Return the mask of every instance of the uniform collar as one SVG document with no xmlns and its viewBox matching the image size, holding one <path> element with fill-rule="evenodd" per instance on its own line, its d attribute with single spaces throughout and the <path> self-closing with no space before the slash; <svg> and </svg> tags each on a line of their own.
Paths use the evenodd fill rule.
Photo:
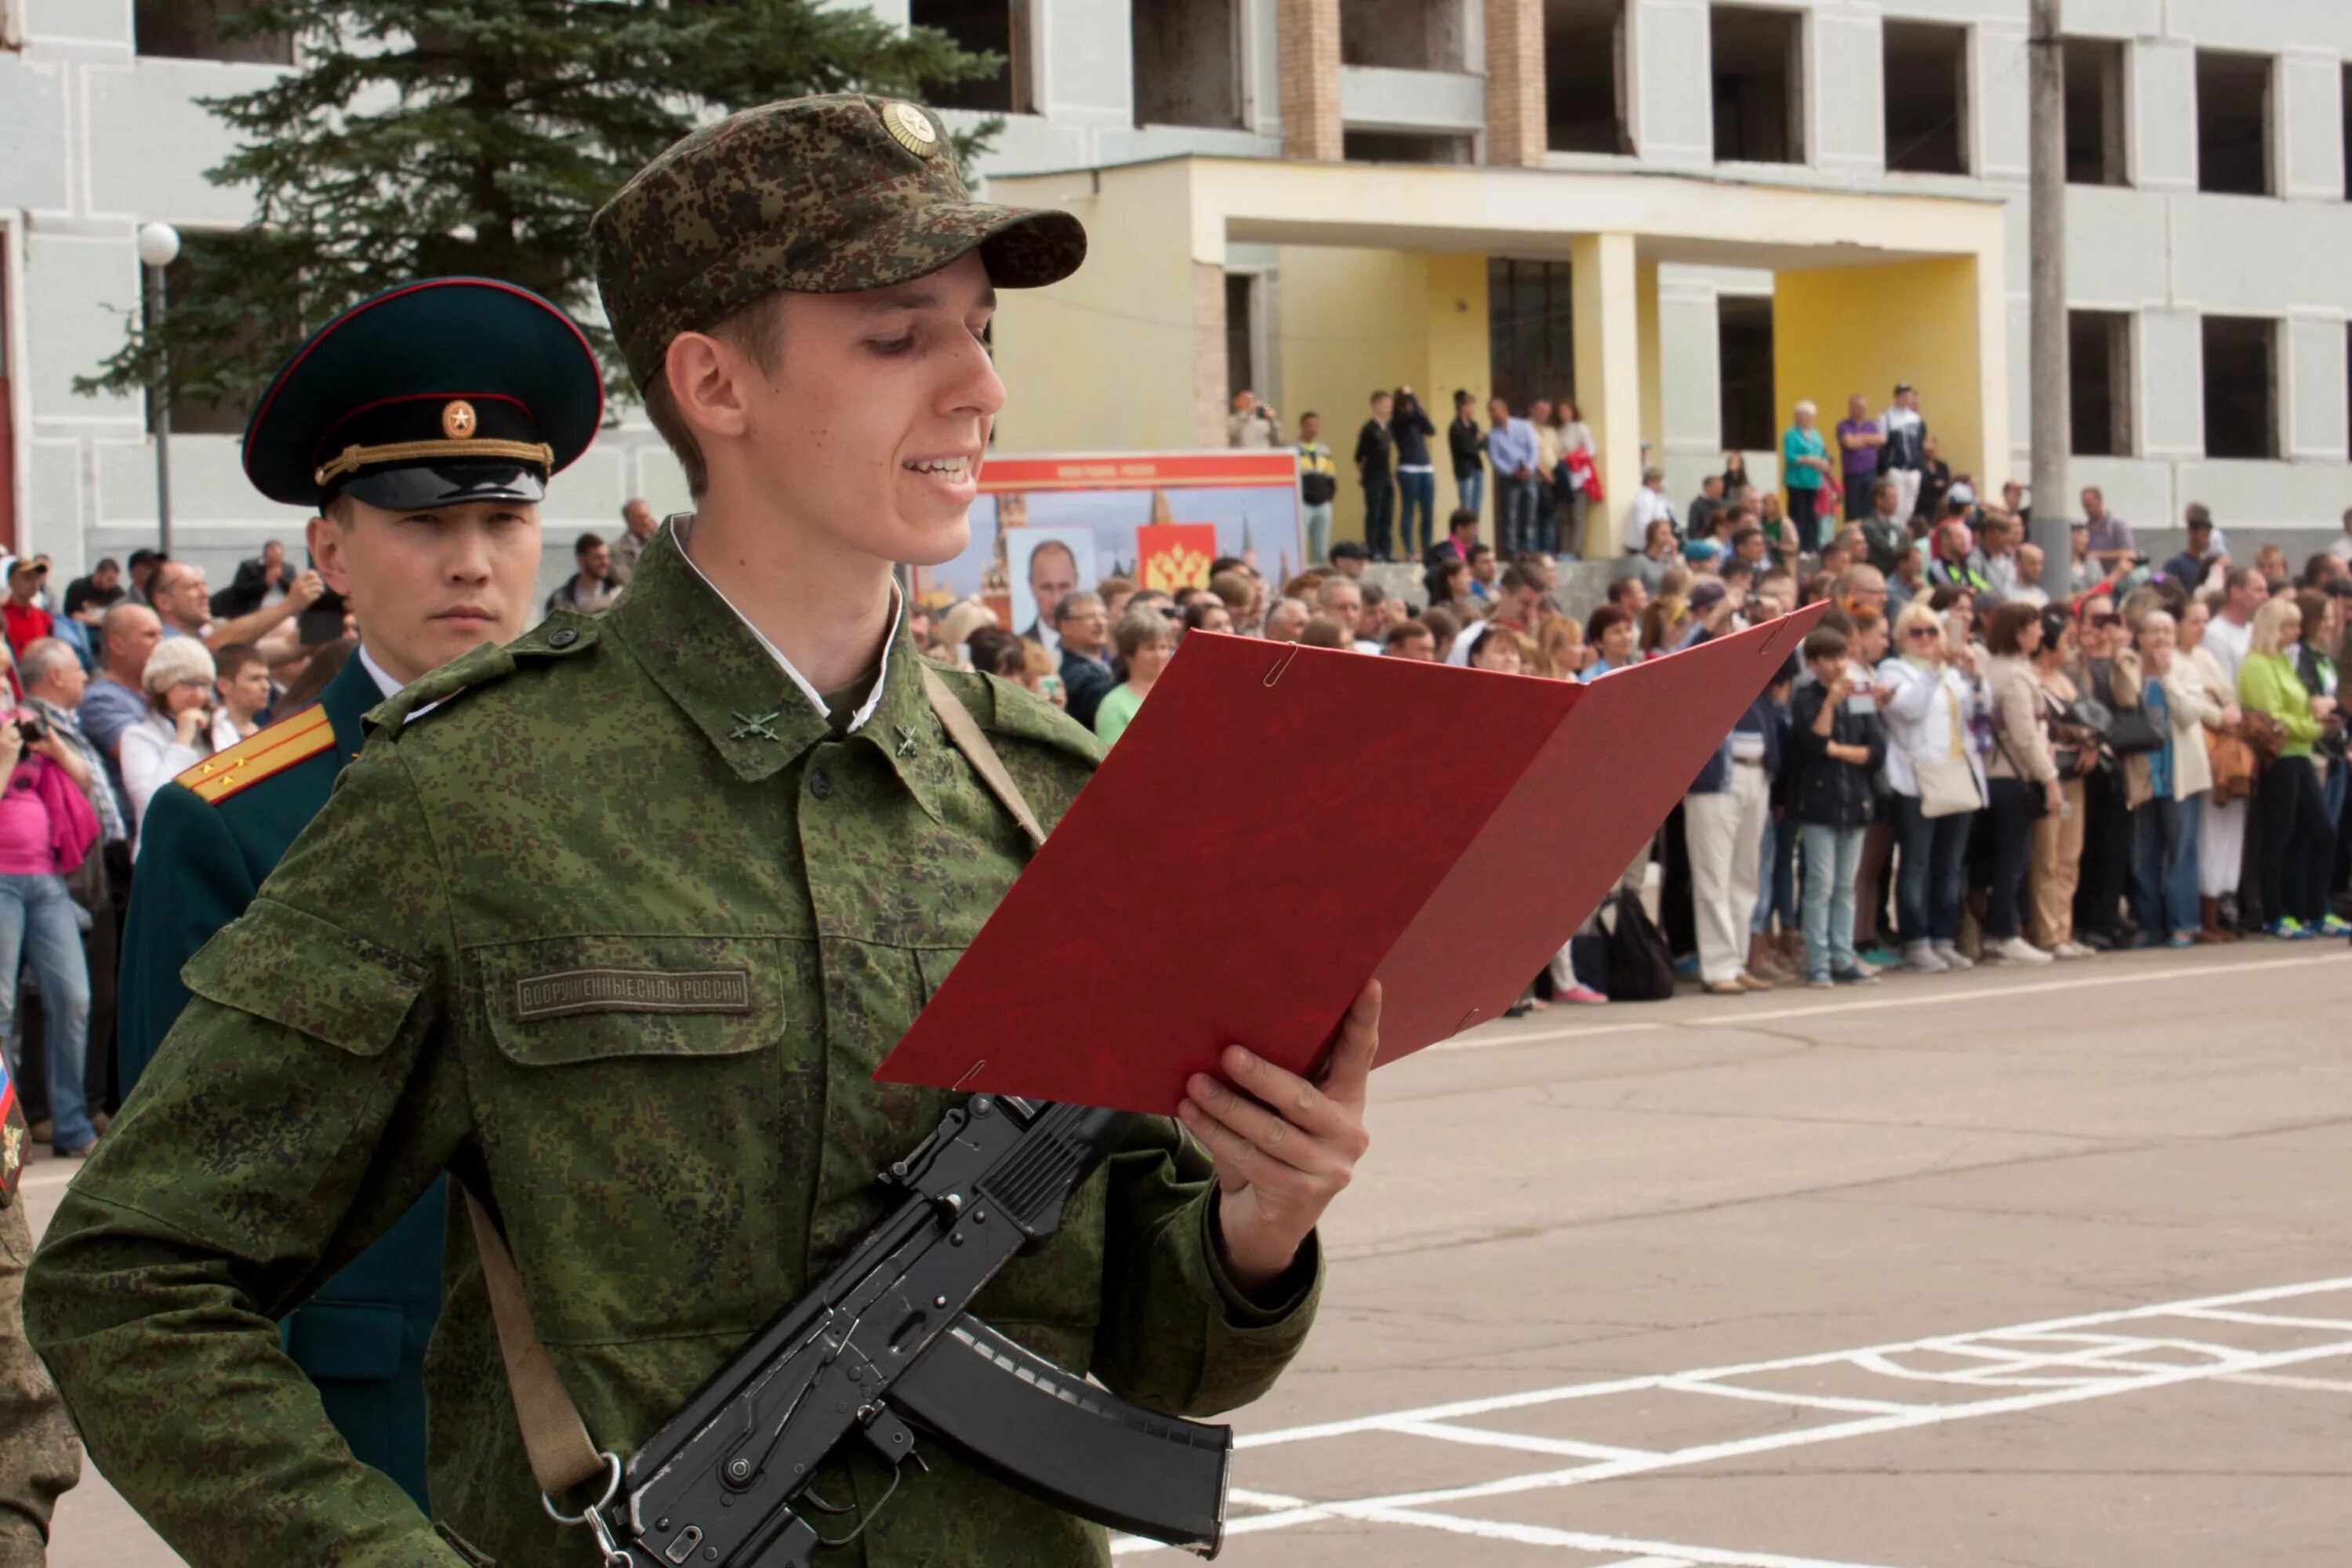
<svg viewBox="0 0 2352 1568">
<path fill-rule="evenodd" d="M 800 689 L 811 706 L 822 716 L 829 713 L 823 694 L 801 673 L 781 648 L 757 628 L 693 561 L 685 547 L 694 521 L 692 513 L 680 513 L 670 520 L 678 556 L 688 570 L 737 617 L 772 659 Z M 899 626 L 903 621 L 903 595 L 893 579 L 892 634 L 884 644 L 881 668 L 872 690 L 853 714 L 846 729 L 855 734 L 872 718 L 887 681 L 891 655 Z"/>
<path fill-rule="evenodd" d="M 628 592 L 604 618 L 604 626 L 633 652 L 657 685 L 685 712 L 738 777 L 752 783 L 772 776 L 821 742 L 835 739 L 818 693 L 687 558 L 673 534 L 674 519 L 646 542 Z M 943 821 L 942 802 L 956 778 L 945 733 L 922 690 L 922 670 L 900 603 L 873 693 L 858 710 L 849 739 L 876 748 L 933 820 Z"/>
<path fill-rule="evenodd" d="M 397 693 L 401 686 L 366 655 L 363 645 L 357 647 L 320 695 L 319 705 L 326 713 L 335 738 L 339 762 L 347 763 L 358 756 L 365 739 L 364 715 L 382 701 Z"/>
</svg>

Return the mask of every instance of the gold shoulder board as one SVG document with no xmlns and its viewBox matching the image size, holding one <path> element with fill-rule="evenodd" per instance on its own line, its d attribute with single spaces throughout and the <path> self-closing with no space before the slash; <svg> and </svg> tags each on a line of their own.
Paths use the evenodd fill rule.
<svg viewBox="0 0 2352 1568">
<path fill-rule="evenodd" d="M 334 745 L 333 731 L 323 706 L 314 705 L 263 729 L 232 747 L 205 758 L 176 776 L 174 782 L 214 805 Z"/>
</svg>

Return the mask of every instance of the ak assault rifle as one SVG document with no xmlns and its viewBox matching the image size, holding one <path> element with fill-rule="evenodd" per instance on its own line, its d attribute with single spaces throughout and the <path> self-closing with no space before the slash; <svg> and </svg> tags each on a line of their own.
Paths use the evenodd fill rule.
<svg viewBox="0 0 2352 1568">
<path fill-rule="evenodd" d="M 945 1116 L 934 1133 L 880 1178 L 908 1194 L 898 1209 L 810 1292 L 762 1327 L 625 1465 L 615 1459 L 606 1499 L 574 1521 L 589 1523 L 611 1568 L 805 1568 L 816 1549 L 855 1537 L 826 1538 L 811 1517 L 848 1511 L 811 1489 L 818 1464 L 855 1440 L 891 1467 L 893 1491 L 920 1434 L 943 1440 L 976 1465 L 1067 1511 L 1209 1556 L 1221 1544 L 1231 1430 L 1152 1414 L 1034 1355 L 962 1310 L 1013 1256 L 1059 1229 L 1066 1198 L 1117 1144 L 1132 1119 L 1116 1111 L 980 1094 Z"/>
</svg>

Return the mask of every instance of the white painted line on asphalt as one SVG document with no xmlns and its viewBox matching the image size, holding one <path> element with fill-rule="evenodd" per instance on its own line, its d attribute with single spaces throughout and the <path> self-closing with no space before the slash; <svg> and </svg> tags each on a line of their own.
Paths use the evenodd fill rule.
<svg viewBox="0 0 2352 1568">
<path fill-rule="evenodd" d="M 1472 1485 L 1320 1503 L 1232 1522 L 1228 1536 L 1281 1529 L 1333 1518 L 1365 1519 L 1388 1510 L 1413 1510 L 1571 1487 L 1857 1437 L 1884 1436 L 1968 1420 L 2024 1413 L 2210 1379 L 2223 1372 L 2255 1373 L 2352 1353 L 2352 1341 L 2263 1354 L 2239 1353 L 2233 1365 L 2174 1369 L 2133 1379 L 2098 1381 L 1940 1407 L 1916 1407 L 1906 1412 L 1741 1439 L 1694 1446 L 1649 1459 L 1606 1462 L 1568 1469 L 1525 1474 Z M 1121 1542 L 1115 1550 L 1136 1551 L 1158 1549 L 1156 1542 Z"/>
<path fill-rule="evenodd" d="M 2352 1395 L 2352 1382 L 2268 1373 L 2226 1374 L 2218 1380 L 2227 1383 Z"/>
<path fill-rule="evenodd" d="M 1399 1422 L 1385 1430 L 1475 1447 L 1491 1447 L 1527 1452 L 1602 1459 L 1616 1459 L 1654 1456 L 1654 1451 L 1440 1423 L 1439 1422 Z"/>
<path fill-rule="evenodd" d="M 1269 1509 L 1292 1509 L 1305 1506 L 1305 1500 L 1281 1494 L 1229 1487 L 1226 1493 L 1228 1500 L 1250 1506 Z"/>
<path fill-rule="evenodd" d="M 2183 1311 L 2180 1316 L 2193 1319 L 2246 1324 L 2253 1326 L 2306 1328 L 2326 1331 L 2352 1333 L 2352 1321 L 2249 1313 L 2214 1309 L 2200 1309 Z"/>
<path fill-rule="evenodd" d="M 1718 1010 L 1670 1023 L 1637 1022 L 1576 1026 L 1500 1035 L 1470 1034 L 1433 1045 L 1431 1050 L 1489 1049 L 1668 1029 L 1738 1028 L 1750 1024 L 1906 1007 L 1925 1000 L 1969 1003 L 2120 985 L 2164 983 L 2352 963 L 2352 951 L 2338 950 L 2328 953 L 2224 963 L 2145 967 L 2136 965 L 2119 972 L 2074 973 L 2063 979 L 2009 985 L 1979 986 L 1927 994 L 1897 986 L 1895 992 L 1804 1006 L 1751 1010 L 1728 1001 Z"/>
<path fill-rule="evenodd" d="M 1242 1436 L 1236 1439 L 1236 1448 L 1249 1448 L 1372 1431 L 1404 1421 L 1445 1421 L 1568 1400 L 1652 1390 L 1679 1380 L 1720 1381 L 1769 1372 L 1825 1366 L 1869 1356 L 1889 1356 L 1906 1352 L 1946 1351 L 1959 1342 L 2052 1333 L 2157 1318 L 2184 1316 L 2193 1311 L 2352 1289 L 2352 1276 L 2076 1316 L 1960 1334 L 1953 1334 L 1740 1364 L 1710 1367 L 1508 1394 Z"/>
<path fill-rule="evenodd" d="M 2351 1289 L 2352 1279 L 2336 1278 L 1890 1344 L 1515 1394 L 1243 1436 L 1235 1447 L 1251 1448 L 1369 1431 L 1411 1436 L 1416 1428 L 1454 1417 L 1635 1391 L 1725 1393 L 1783 1403 L 1825 1404 L 1813 1396 L 1776 1394 L 1731 1387 L 1728 1380 L 1799 1368 L 1865 1366 L 1903 1353 L 1967 1353 L 1991 1342 L 2043 1339 L 2092 1345 L 2078 1355 L 2094 1362 L 2070 1379 L 2012 1378 L 2028 1391 L 1953 1404 L 1883 1405 L 1883 1412 L 1847 1420 L 1515 1476 L 1465 1486 L 1306 1504 L 1230 1522 L 1227 1535 L 1262 1532 L 1333 1519 L 1422 1523 L 1401 1516 L 1441 1506 L 1583 1485 L 1853 1438 L 1890 1435 L 1962 1421 L 2023 1413 L 2219 1378 L 2272 1374 L 2299 1364 L 2352 1355 L 2352 1338 L 2266 1352 L 2193 1341 L 2161 1342 L 2071 1331 Z M 2195 1365 L 2161 1364 L 2136 1373 L 2092 1359 L 2141 1349 L 2168 1342 L 2210 1359 Z M 2053 1365 L 2064 1352 L 2010 1351 L 2014 1362 Z M 1160 1550 L 1157 1542 L 1123 1538 L 1113 1544 L 1118 1554 Z M 1762 1562 L 1763 1558 L 1703 1558 L 1669 1547 L 1652 1552 L 1692 1561 Z M 1873 1408 L 1876 1402 L 1840 1401 L 1834 1405 Z"/>
<path fill-rule="evenodd" d="M 1911 1404 L 1796 1394 L 1774 1390 L 1760 1390 L 1702 1380 L 1675 1379 L 1659 1385 L 1667 1392 L 1708 1395 L 1851 1414 L 1887 1415 L 1910 1413 L 1925 1407 Z"/>
<path fill-rule="evenodd" d="M 1375 1521 L 1405 1524 L 1519 1543 L 1591 1552 L 1634 1552 L 1643 1555 L 1606 1564 L 1600 1568 L 1872 1568 L 1867 1565 L 1822 1559 L 1723 1550 L 1569 1531 L 1515 1521 L 1486 1520 L 1396 1507 L 1358 1516 Z"/>
</svg>

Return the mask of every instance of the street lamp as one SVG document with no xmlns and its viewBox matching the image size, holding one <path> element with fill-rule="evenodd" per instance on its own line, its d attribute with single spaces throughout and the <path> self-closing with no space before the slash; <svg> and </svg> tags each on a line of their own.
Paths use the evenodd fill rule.
<svg viewBox="0 0 2352 1568">
<path fill-rule="evenodd" d="M 139 259 L 147 270 L 143 303 L 143 330 L 151 344 L 161 328 L 165 313 L 165 269 L 181 251 L 181 236 L 171 225 L 154 221 L 141 227 L 135 243 Z M 155 438 L 159 512 L 159 549 L 168 559 L 173 546 L 168 453 L 171 394 L 169 363 L 163 360 L 150 393 L 151 426 Z"/>
</svg>

